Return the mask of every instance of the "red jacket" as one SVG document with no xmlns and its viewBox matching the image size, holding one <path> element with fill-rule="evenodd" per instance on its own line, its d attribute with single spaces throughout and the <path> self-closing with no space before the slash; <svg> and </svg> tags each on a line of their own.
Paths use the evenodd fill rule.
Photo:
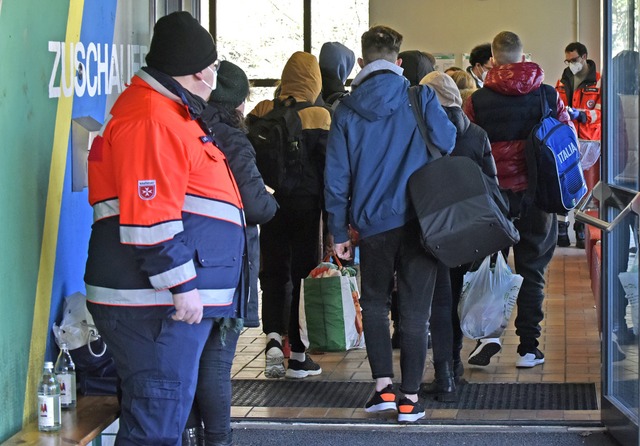
<svg viewBox="0 0 640 446">
<path fill-rule="evenodd" d="M 589 71 L 585 80 L 579 85 L 577 89 L 572 89 L 572 83 L 573 75 L 568 67 L 563 72 L 562 78 L 556 83 L 556 89 L 564 103 L 575 110 L 585 112 L 587 119 L 586 123 L 574 122 L 580 139 L 601 141 L 601 75 L 596 71 L 595 62 L 588 60 Z"/>
<path fill-rule="evenodd" d="M 225 309 L 232 308 L 241 273 L 245 246 L 244 219 L 240 195 L 224 155 L 212 142 L 211 138 L 191 115 L 183 100 L 171 93 L 147 72 L 141 71 L 133 78 L 130 86 L 120 95 L 100 133 L 94 140 L 89 157 L 89 201 L 95 211 L 85 278 L 88 300 L 103 305 L 167 307 L 173 305 L 172 294 L 197 288 L 205 306 L 205 316 L 231 316 Z"/>
<path fill-rule="evenodd" d="M 471 121 L 479 125 L 487 132 L 496 164 L 500 186 L 517 192 L 527 190 L 527 171 L 525 151 L 526 139 L 534 125 L 538 123 L 542 115 L 540 96 L 535 92 L 543 85 L 544 73 L 540 66 L 532 62 L 524 62 L 497 66 L 488 72 L 483 87 L 475 92 L 463 105 L 464 111 Z M 555 113 L 558 120 L 572 126 L 569 115 L 563 102 L 555 95 Z M 547 85 L 547 100 L 551 102 L 554 89 Z"/>
</svg>

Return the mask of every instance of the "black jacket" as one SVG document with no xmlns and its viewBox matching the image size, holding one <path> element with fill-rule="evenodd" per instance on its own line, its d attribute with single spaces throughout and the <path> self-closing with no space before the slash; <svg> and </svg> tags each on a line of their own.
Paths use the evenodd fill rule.
<svg viewBox="0 0 640 446">
<path fill-rule="evenodd" d="M 485 175 L 497 181 L 497 172 L 495 162 L 491 150 L 491 146 L 486 132 L 480 127 L 469 120 L 460 107 L 443 107 L 449 119 L 455 125 L 457 134 L 455 146 L 451 154 L 453 156 L 465 156 L 471 159 L 479 165 Z"/>
<path fill-rule="evenodd" d="M 202 114 L 202 118 L 210 130 L 216 144 L 227 158 L 229 166 L 238 186 L 242 200 L 247 224 L 246 232 L 247 238 L 247 249 L 249 269 L 250 293 L 244 325 L 250 327 L 259 327 L 257 284 L 260 261 L 260 253 L 259 234 L 257 225 L 267 223 L 275 214 L 278 208 L 276 200 L 267 190 L 260 174 L 256 166 L 255 152 L 246 135 L 241 129 L 233 125 L 230 113 L 218 104 L 210 103 Z"/>
</svg>

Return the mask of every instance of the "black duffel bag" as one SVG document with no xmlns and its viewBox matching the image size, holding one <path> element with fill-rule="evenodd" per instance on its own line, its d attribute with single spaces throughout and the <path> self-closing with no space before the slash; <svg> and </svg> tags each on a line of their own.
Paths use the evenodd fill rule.
<svg viewBox="0 0 640 446">
<path fill-rule="evenodd" d="M 438 150 L 430 145 L 426 132 L 426 126 L 420 115 L 419 90 L 412 86 L 409 95 L 414 114 L 432 161 L 419 169 L 409 178 L 408 187 L 409 196 L 419 220 L 423 245 L 426 250 L 448 267 L 452 267 L 480 260 L 491 254 L 509 247 L 520 241 L 519 233 L 508 217 L 509 209 L 495 181 L 484 174 L 479 166 L 469 158 L 462 156 L 442 156 Z"/>
</svg>

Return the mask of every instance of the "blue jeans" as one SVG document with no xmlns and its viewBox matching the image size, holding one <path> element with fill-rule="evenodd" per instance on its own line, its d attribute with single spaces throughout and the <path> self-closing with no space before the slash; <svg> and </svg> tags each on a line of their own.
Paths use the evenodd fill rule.
<svg viewBox="0 0 640 446">
<path fill-rule="evenodd" d="M 240 332 L 232 328 L 221 329 L 220 321 L 215 321 L 205 346 L 200 360 L 198 381 L 194 405 L 187 424 L 187 428 L 200 426 L 204 422 L 204 428 L 206 444 L 232 444 L 232 431 L 230 423 L 230 412 L 232 391 L 231 380 L 231 368 Z"/>
<path fill-rule="evenodd" d="M 177 446 L 181 445 L 181 438 L 192 404 L 196 388 L 198 362 L 212 325 L 213 319 L 205 319 L 199 324 L 192 325 L 167 319 L 118 319 L 119 309 L 114 307 L 107 310 L 113 314 L 113 319 L 95 319 L 96 325 L 115 361 L 122 392 L 121 411 L 116 442 L 117 446 L 142 445 L 156 445 Z"/>
<path fill-rule="evenodd" d="M 362 287 L 361 302 L 364 331 L 369 362 L 374 379 L 386 377 L 393 378 L 393 358 L 389 324 L 390 297 L 394 281 L 394 272 L 397 272 L 397 286 L 401 357 L 400 362 L 402 378 L 400 391 L 405 394 L 416 394 L 420 387 L 427 354 L 427 327 L 436 277 L 437 265 L 436 259 L 432 257 L 422 248 L 417 220 L 413 220 L 401 227 L 360 240 L 361 282 Z"/>
</svg>

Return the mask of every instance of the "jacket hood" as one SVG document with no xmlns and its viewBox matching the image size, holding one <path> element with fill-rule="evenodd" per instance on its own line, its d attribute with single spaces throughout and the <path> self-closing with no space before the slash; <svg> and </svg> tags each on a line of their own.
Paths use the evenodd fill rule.
<svg viewBox="0 0 640 446">
<path fill-rule="evenodd" d="M 542 84 L 544 80 L 544 71 L 539 65 L 533 62 L 522 62 L 520 63 L 507 64 L 492 68 L 488 73 L 483 86 L 501 94 L 509 96 L 520 96 L 525 95 L 539 88 Z"/>
<path fill-rule="evenodd" d="M 456 106 L 442 106 L 449 119 L 456 128 L 457 137 L 459 137 L 466 132 L 470 125 L 470 121 L 461 108 Z"/>
<path fill-rule="evenodd" d="M 323 79 L 328 78 L 339 80 L 343 86 L 346 81 L 355 64 L 355 53 L 339 42 L 325 42 L 321 48 L 318 60 Z"/>
<path fill-rule="evenodd" d="M 389 61 L 378 60 L 366 65 L 353 81 L 351 94 L 344 97 L 340 102 L 369 121 L 375 121 L 392 114 L 400 107 L 406 105 L 409 85 L 409 81 L 401 75 L 403 69 Z"/>
<path fill-rule="evenodd" d="M 316 57 L 309 53 L 297 51 L 291 56 L 283 69 L 281 77 L 281 88 L 280 99 L 285 99 L 291 96 L 300 101 L 315 103 L 321 91 L 322 83 L 320 68 Z"/>
<path fill-rule="evenodd" d="M 440 103 L 444 107 L 462 107 L 462 101 L 460 92 L 454 80 L 448 75 L 437 71 L 433 71 L 422 78 L 419 84 L 424 84 L 430 86 L 435 92 Z"/>
<path fill-rule="evenodd" d="M 404 70 L 403 74 L 409 81 L 412 86 L 417 85 L 424 76 L 434 71 L 434 66 L 424 52 L 416 50 L 407 50 L 409 51 L 404 51 L 398 54 L 398 58 L 402 60 L 401 66 Z"/>
</svg>

